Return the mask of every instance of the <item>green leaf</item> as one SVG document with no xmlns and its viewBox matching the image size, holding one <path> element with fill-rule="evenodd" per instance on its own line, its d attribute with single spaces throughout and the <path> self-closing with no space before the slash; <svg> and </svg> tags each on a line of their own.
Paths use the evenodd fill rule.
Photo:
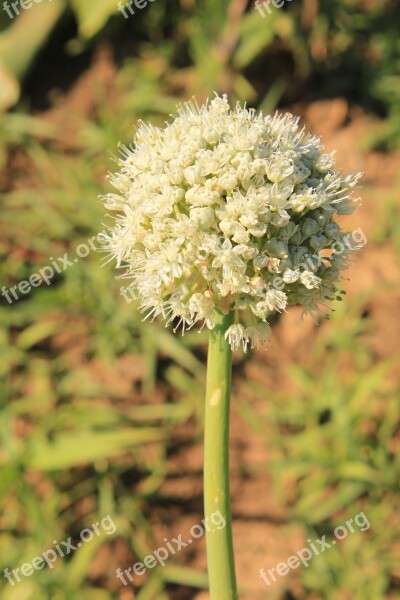
<svg viewBox="0 0 400 600">
<path fill-rule="evenodd" d="M 182 586 L 188 586 L 202 589 L 208 589 L 208 577 L 206 572 L 195 569 L 173 566 L 166 566 L 162 572 L 162 577 L 165 582 L 172 583 Z"/>
<path fill-rule="evenodd" d="M 258 12 L 251 12 L 243 18 L 241 25 L 241 34 L 239 44 L 233 58 L 233 63 L 235 67 L 242 68 L 247 66 L 273 41 L 275 34 L 274 24 L 276 19 L 273 14 L 269 15 L 267 19 L 262 19 Z"/>
<path fill-rule="evenodd" d="M 51 336 L 55 333 L 60 330 L 61 326 L 60 322 L 48 320 L 50 321 L 43 321 L 34 324 L 23 331 L 19 336 L 17 342 L 17 347 L 23 350 L 26 350 L 31 348 L 38 343 Z"/>
<path fill-rule="evenodd" d="M 294 514 L 298 517 L 306 519 L 308 523 L 318 523 L 330 517 L 339 510 L 347 506 L 364 493 L 365 489 L 365 485 L 357 483 L 344 483 L 335 491 L 331 497 L 326 498 L 326 487 L 322 488 L 303 497 L 297 504 Z"/>
<path fill-rule="evenodd" d="M 353 461 L 355 462 L 349 462 L 337 466 L 336 473 L 340 478 L 356 480 L 357 481 L 364 481 L 376 485 L 381 485 L 381 477 L 378 471 L 363 463 Z"/>
<path fill-rule="evenodd" d="M 118 4 L 115 0 L 99 0 L 95 3 L 89 0 L 72 0 L 71 2 L 77 17 L 79 30 L 79 34 L 84 38 L 89 39 L 102 29 L 110 17 L 114 14 L 118 12 L 117 8 Z"/>
<path fill-rule="evenodd" d="M 52 441 L 42 440 L 32 444 L 27 462 L 30 468 L 46 471 L 50 471 L 68 468 L 89 463 L 101 459 L 109 458 L 136 446 L 151 442 L 162 441 L 165 437 L 165 433 L 155 428 L 145 428 L 141 429 L 122 429 L 114 431 L 100 432 L 78 432 L 71 434 L 61 434 Z"/>
</svg>

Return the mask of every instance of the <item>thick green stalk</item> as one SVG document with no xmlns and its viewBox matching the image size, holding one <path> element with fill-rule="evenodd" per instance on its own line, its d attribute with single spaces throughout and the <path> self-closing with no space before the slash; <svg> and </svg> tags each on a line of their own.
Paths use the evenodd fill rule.
<svg viewBox="0 0 400 600">
<path fill-rule="evenodd" d="M 210 596 L 212 600 L 237 600 L 231 520 L 229 475 L 229 433 L 232 360 L 232 350 L 223 336 L 233 321 L 233 313 L 226 315 L 216 310 L 216 326 L 210 333 L 207 370 L 205 418 L 204 498 L 205 516 L 208 520 L 206 530 L 207 554 Z M 226 523 L 225 528 L 220 526 L 221 521 L 212 516 L 216 513 L 220 513 Z M 219 527 L 214 527 L 213 520 L 218 523 Z"/>
</svg>

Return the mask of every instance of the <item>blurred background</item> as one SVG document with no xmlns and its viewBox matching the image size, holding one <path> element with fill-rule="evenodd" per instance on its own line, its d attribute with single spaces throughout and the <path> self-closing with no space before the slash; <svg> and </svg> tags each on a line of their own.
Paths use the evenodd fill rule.
<svg viewBox="0 0 400 600">
<path fill-rule="evenodd" d="M 115 0 L 44 0 L 33 4 L 24 0 L 0 9 L 0 254 L 0 324 L 1 363 L 0 368 L 0 600 L 207 600 L 205 545 L 203 538 L 124 588 L 115 570 L 128 568 L 168 540 L 185 533 L 202 518 L 202 442 L 206 333 L 176 336 L 161 324 L 141 322 L 133 301 L 123 297 L 113 264 L 102 266 L 102 256 L 87 243 L 108 223 L 98 196 L 110 190 L 106 178 L 119 142 L 130 144 L 138 118 L 162 125 L 179 103 L 195 95 L 200 102 L 217 91 L 267 112 L 291 111 L 333 151 L 344 171 L 363 171 L 363 206 L 346 220 L 348 230 L 360 228 L 369 242 L 358 254 L 343 283 L 348 295 L 318 327 L 295 307 L 275 321 L 269 350 L 235 355 L 232 412 L 232 495 L 237 571 L 242 600 L 374 600 L 400 598 L 400 424 L 399 411 L 400 285 L 400 4 L 398 0 L 295 0 L 262 15 L 248 0 L 155 0 L 125 16 Z M 316 538 L 332 536 L 334 529 L 363 510 L 371 529 L 355 533 L 267 588 L 258 575 L 261 568 L 270 569 Z M 75 552 L 11 586 L 3 575 L 4 568 L 15 569 L 62 540 L 78 541 L 80 530 L 109 514 L 118 528 L 113 535 L 101 535 Z M 60 266 L 48 283 L 10 290 L 54 262 Z M 66 252 L 71 265 L 61 262 Z"/>
</svg>

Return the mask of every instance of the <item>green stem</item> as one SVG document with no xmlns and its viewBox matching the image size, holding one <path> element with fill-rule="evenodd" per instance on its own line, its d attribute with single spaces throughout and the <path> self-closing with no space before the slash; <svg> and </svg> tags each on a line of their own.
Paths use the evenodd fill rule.
<svg viewBox="0 0 400 600">
<path fill-rule="evenodd" d="M 234 313 L 226 315 L 216 310 L 215 327 L 210 333 L 207 372 L 205 418 L 204 465 L 204 504 L 207 527 L 206 528 L 207 555 L 210 593 L 211 600 L 237 600 L 237 595 L 232 537 L 229 476 L 229 433 L 232 360 L 232 350 L 223 336 L 233 321 Z M 221 529 L 221 519 L 218 515 L 218 529 L 213 524 L 219 512 L 227 524 Z"/>
</svg>

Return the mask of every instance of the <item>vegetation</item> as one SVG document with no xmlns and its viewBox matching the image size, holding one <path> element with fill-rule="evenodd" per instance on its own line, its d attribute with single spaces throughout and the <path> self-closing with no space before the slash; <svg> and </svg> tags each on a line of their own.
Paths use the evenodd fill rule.
<svg viewBox="0 0 400 600">
<path fill-rule="evenodd" d="M 112 265 L 101 266 L 101 254 L 90 249 L 87 257 L 79 257 L 78 247 L 105 229 L 102 205 L 95 199 L 108 188 L 105 179 L 119 141 L 128 145 L 137 118 L 165 121 L 178 102 L 195 94 L 201 101 L 215 90 L 270 112 L 278 107 L 304 106 L 317 99 L 342 97 L 368 115 L 367 138 L 352 142 L 364 152 L 379 149 L 381 166 L 396 157 L 400 139 L 400 40 L 398 34 L 400 4 L 396 1 L 362 2 L 348 0 L 296 1 L 264 18 L 245 0 L 156 1 L 125 20 L 112 0 L 67 2 L 60 7 L 59 21 L 38 34 L 28 54 L 14 26 L 26 16 L 25 35 L 29 37 L 40 4 L 12 21 L 2 12 L 0 24 L 0 88 L 12 87 L 0 118 L 1 253 L 0 282 L 8 290 L 66 254 L 73 265 L 55 274 L 49 285 L 44 282 L 10 304 L 3 294 L 0 305 L 0 493 L 2 508 L 0 539 L 0 587 L 2 600 L 99 600 L 124 599 L 115 575 L 119 556 L 140 560 L 156 548 L 151 514 L 154 507 L 167 502 L 160 489 L 169 476 L 169 461 L 183 429 L 189 428 L 195 444 L 202 436 L 206 332 L 179 337 L 156 323 L 142 323 L 133 303 L 125 301 Z M 237 356 L 235 410 L 264 444 L 270 459 L 261 465 L 247 464 L 248 475 L 274 473 L 275 493 L 306 539 L 319 537 L 361 510 L 369 517 L 371 530 L 348 540 L 284 581 L 287 598 L 376 600 L 398 598 L 400 577 L 398 561 L 399 535 L 400 430 L 396 357 L 385 357 L 372 340 L 386 341 L 370 308 L 393 295 L 393 282 L 375 280 L 336 306 L 331 320 L 317 331 L 304 361 L 282 353 L 293 389 L 267 389 L 244 375 L 249 362 L 263 374 L 268 356 Z M 399 181 L 366 181 L 365 194 L 375 204 L 366 253 L 382 253 L 396 264 L 399 256 Z M 118 528 L 112 536 L 101 536 L 64 559 L 11 587 L 2 576 L 4 568 L 14 569 L 53 546 L 53 540 L 77 540 L 80 530 L 110 514 Z M 188 598 L 208 584 L 203 571 L 187 566 L 183 553 L 163 568 L 154 569 L 136 591 L 138 600 Z M 391 302 L 387 317 L 396 327 L 396 304 Z"/>
</svg>

